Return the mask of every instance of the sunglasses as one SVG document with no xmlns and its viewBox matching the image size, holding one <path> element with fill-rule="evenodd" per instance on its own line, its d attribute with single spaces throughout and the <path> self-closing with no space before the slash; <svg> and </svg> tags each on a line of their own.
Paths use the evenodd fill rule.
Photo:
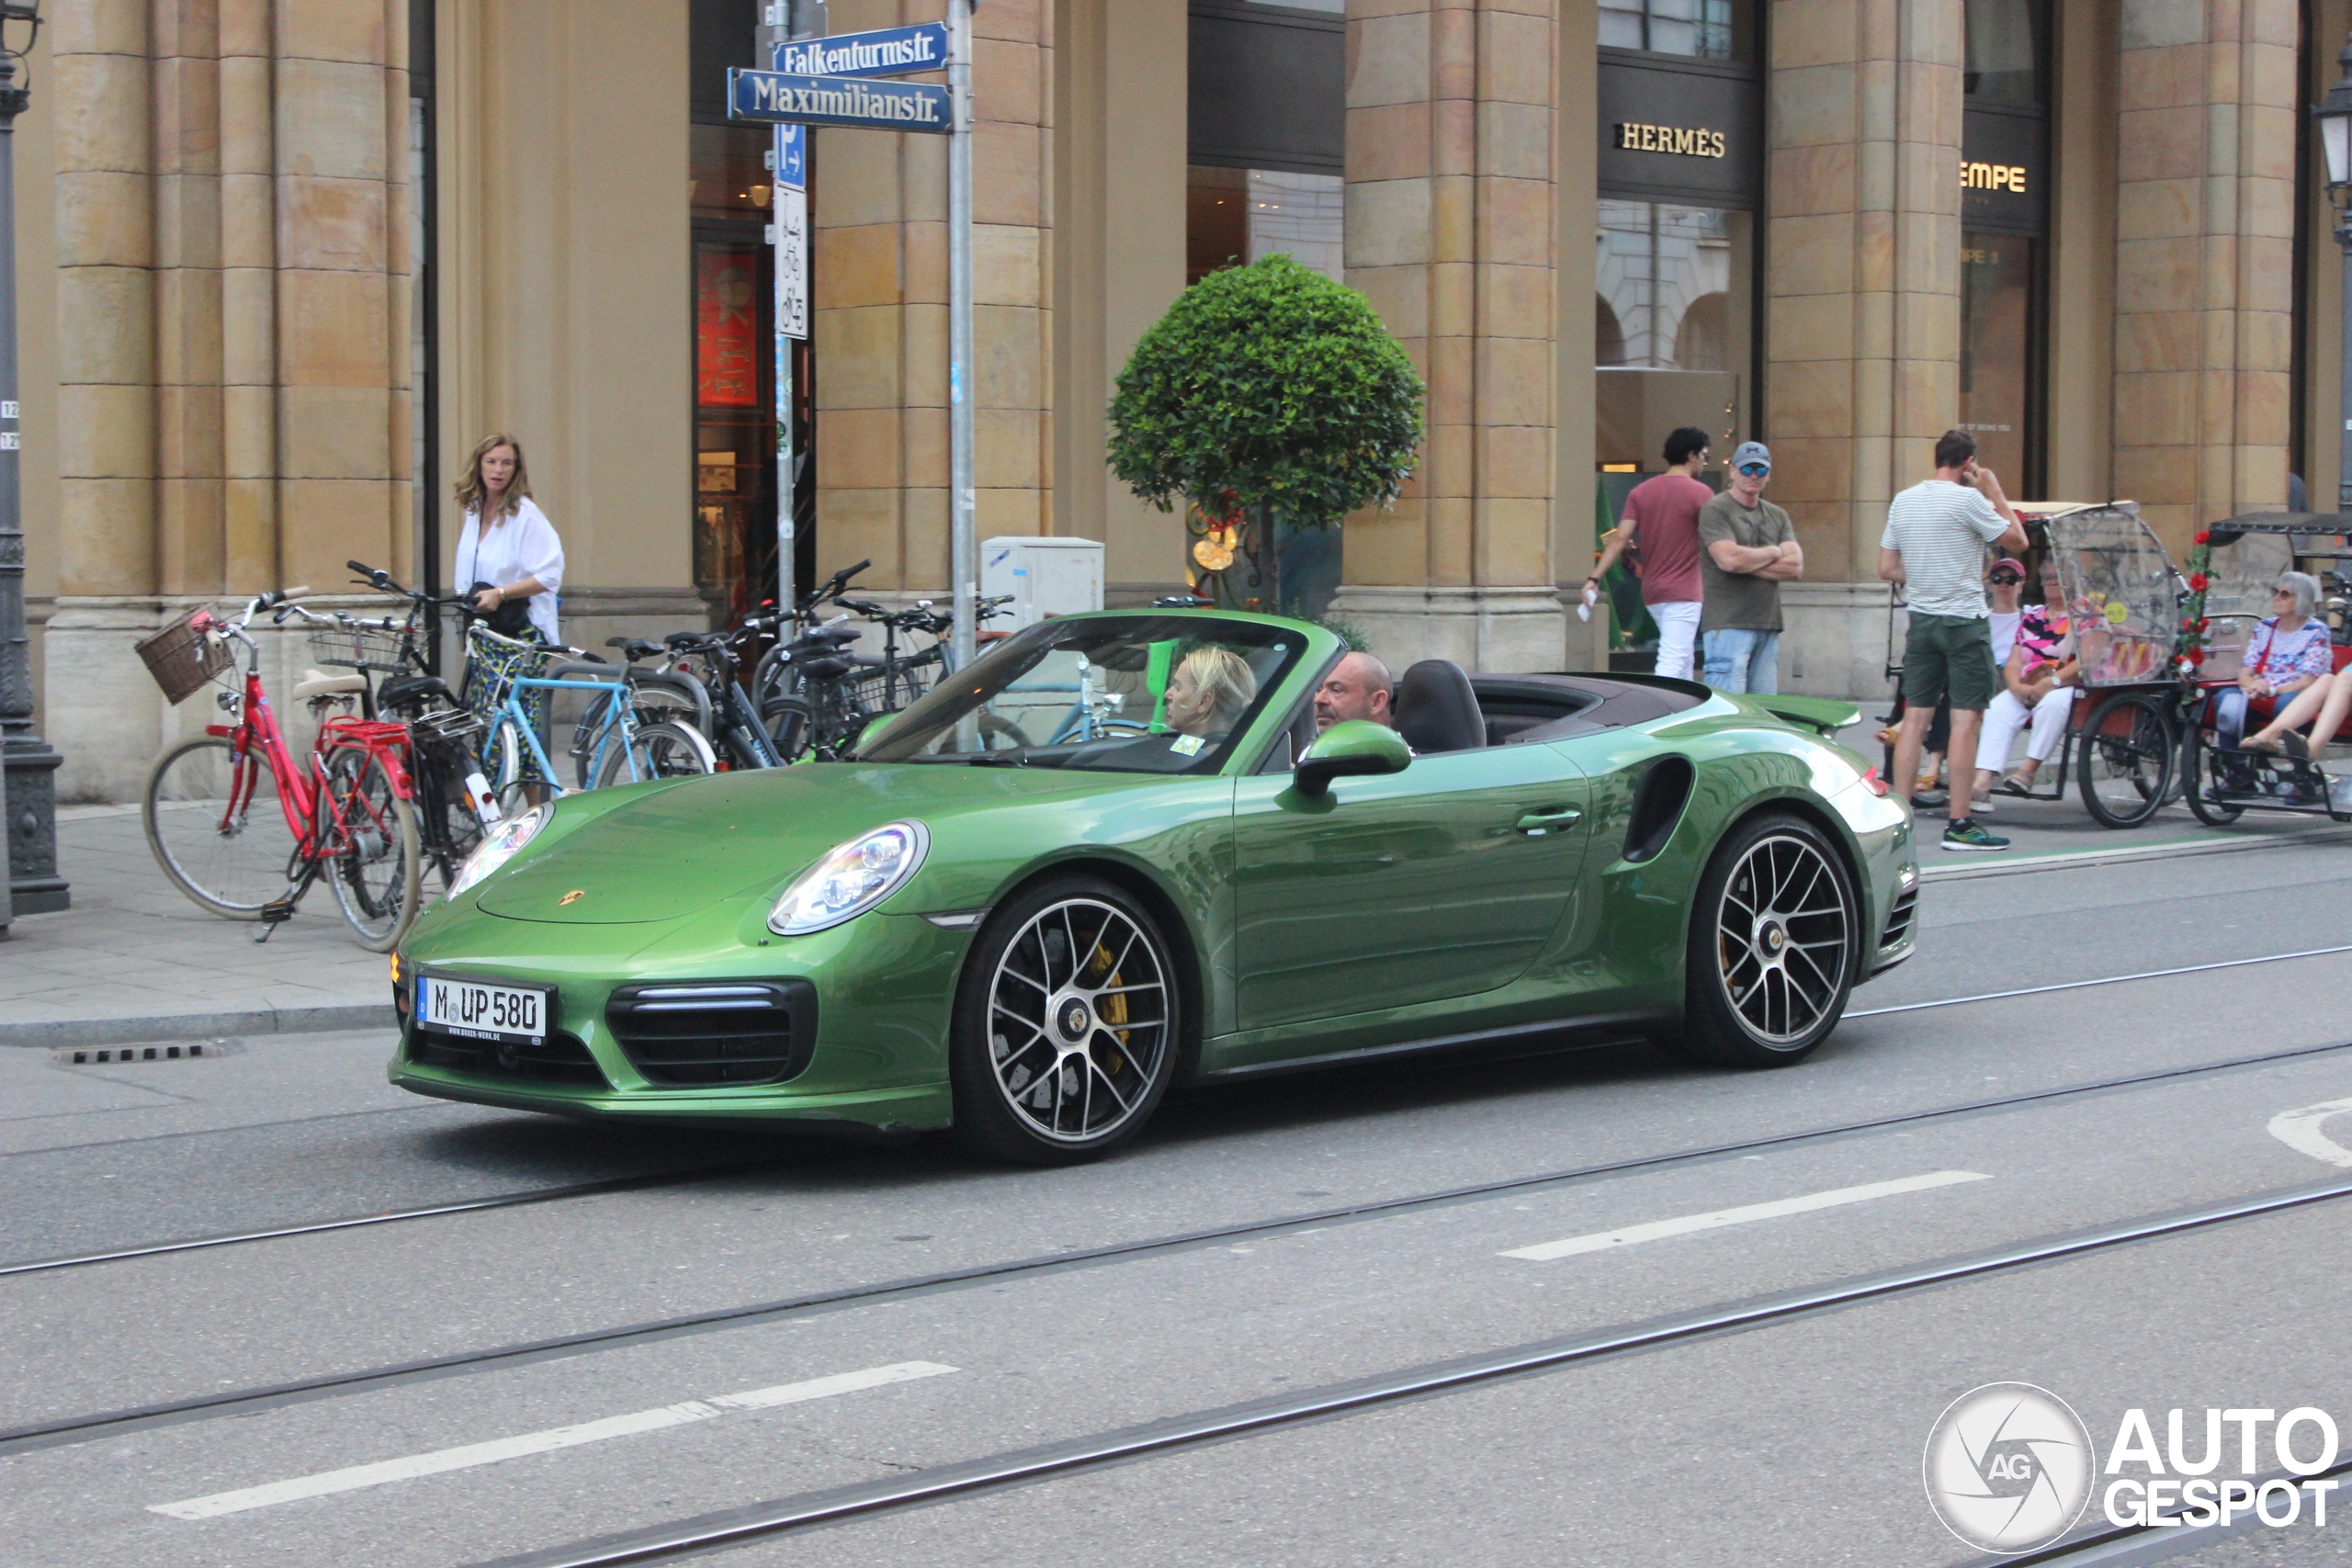
<svg viewBox="0 0 2352 1568">
<path fill-rule="evenodd" d="M 2005 573 L 1990 576 L 1989 581 L 1996 585 L 2019 585 L 2023 581 L 2020 577 Z"/>
<path fill-rule="evenodd" d="M 1751 463 L 1740 466 L 1737 471 L 1744 476 L 1753 478 L 1766 477 L 1770 471 L 1768 465 Z"/>
</svg>

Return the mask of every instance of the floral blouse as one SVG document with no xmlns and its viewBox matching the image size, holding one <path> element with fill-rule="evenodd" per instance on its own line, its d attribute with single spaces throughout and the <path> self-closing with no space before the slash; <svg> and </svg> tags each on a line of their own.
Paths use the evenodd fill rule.
<svg viewBox="0 0 2352 1568">
<path fill-rule="evenodd" d="M 2026 651 L 2022 665 L 2022 674 L 2030 679 L 2039 669 L 2062 661 L 2065 656 L 2071 623 L 2066 615 L 2052 615 L 2046 605 L 2035 604 L 2024 608 L 2014 644 Z"/>
<path fill-rule="evenodd" d="M 2261 677 L 2274 685 L 2285 680 L 2329 675 L 2334 666 L 2329 627 L 2316 616 L 2306 616 L 2296 631 L 2280 633 L 2275 617 L 2261 621 L 2251 636 L 2242 664 L 2245 672 Z"/>
</svg>

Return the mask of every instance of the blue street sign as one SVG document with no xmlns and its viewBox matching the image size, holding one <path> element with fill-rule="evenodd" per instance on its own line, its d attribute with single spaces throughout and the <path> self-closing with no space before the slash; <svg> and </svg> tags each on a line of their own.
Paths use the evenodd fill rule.
<svg viewBox="0 0 2352 1568">
<path fill-rule="evenodd" d="M 806 127 L 797 123 L 787 123 L 778 126 L 777 134 L 776 184 L 783 188 L 799 190 L 806 188 Z"/>
<path fill-rule="evenodd" d="M 946 69 L 949 34 L 944 23 L 925 24 L 786 41 L 775 46 L 772 64 L 776 71 L 792 74 L 867 78 L 897 76 Z"/>
<path fill-rule="evenodd" d="M 943 134 L 955 130 L 951 95 L 945 86 L 743 70 L 729 71 L 729 118 L 733 120 L 784 122 Z"/>
</svg>

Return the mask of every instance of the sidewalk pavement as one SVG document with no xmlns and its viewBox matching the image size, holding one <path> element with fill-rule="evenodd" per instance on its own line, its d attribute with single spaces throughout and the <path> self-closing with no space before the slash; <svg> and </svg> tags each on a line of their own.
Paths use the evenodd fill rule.
<svg viewBox="0 0 2352 1568">
<path fill-rule="evenodd" d="M 136 806 L 66 807 L 58 811 L 60 863 L 72 886 L 73 907 L 64 912 L 16 918 L 11 941 L 0 944 L 0 1046 L 108 1043 L 379 1027 L 391 1023 L 387 958 L 359 948 L 327 892 L 318 889 L 266 945 L 253 942 L 259 924 L 220 919 L 189 902 L 165 879 L 148 851 Z M 2298 835 L 2322 835 L 2321 843 L 2348 836 L 2324 819 L 2250 812 L 2230 829 L 2207 829 L 2177 805 L 2135 831 L 2111 831 L 2096 825 L 2072 795 L 2056 802 L 2001 800 L 1986 825 L 2015 841 L 2006 853 L 1939 853 L 1939 812 L 1922 826 L 1921 861 L 1929 876 L 1998 874 L 2006 867 L 2062 855 L 2138 856 L 2222 852 Z M 1864 718 L 1839 739 L 1875 761 L 1881 754 L 1874 734 L 1886 704 L 1862 702 Z"/>
<path fill-rule="evenodd" d="M 137 806 L 61 807 L 57 812 L 60 867 L 71 885 L 72 908 L 57 913 L 17 917 L 0 951 L 0 1045 L 83 1044 L 370 1027 L 392 1022 L 388 958 L 359 948 L 328 890 L 318 888 L 265 945 L 254 942 L 260 924 L 218 919 L 189 901 L 164 876 L 146 842 Z"/>
</svg>

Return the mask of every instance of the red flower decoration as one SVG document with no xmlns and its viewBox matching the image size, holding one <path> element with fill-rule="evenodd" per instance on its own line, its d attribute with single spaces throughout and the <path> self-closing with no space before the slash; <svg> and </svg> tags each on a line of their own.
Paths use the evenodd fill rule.
<svg viewBox="0 0 2352 1568">
<path fill-rule="evenodd" d="M 2206 651 L 2201 648 L 2193 648 L 2188 651 L 2187 657 L 2192 665 L 2201 665 L 2206 657 Z"/>
<path fill-rule="evenodd" d="M 2194 544 L 2203 546 L 2210 544 L 2211 536 L 2210 530 L 2201 530 L 2194 536 Z"/>
<path fill-rule="evenodd" d="M 2188 580 L 2188 585 L 2192 592 L 2202 592 L 2209 588 L 2209 580 L 2203 572 L 2191 572 Z"/>
</svg>

